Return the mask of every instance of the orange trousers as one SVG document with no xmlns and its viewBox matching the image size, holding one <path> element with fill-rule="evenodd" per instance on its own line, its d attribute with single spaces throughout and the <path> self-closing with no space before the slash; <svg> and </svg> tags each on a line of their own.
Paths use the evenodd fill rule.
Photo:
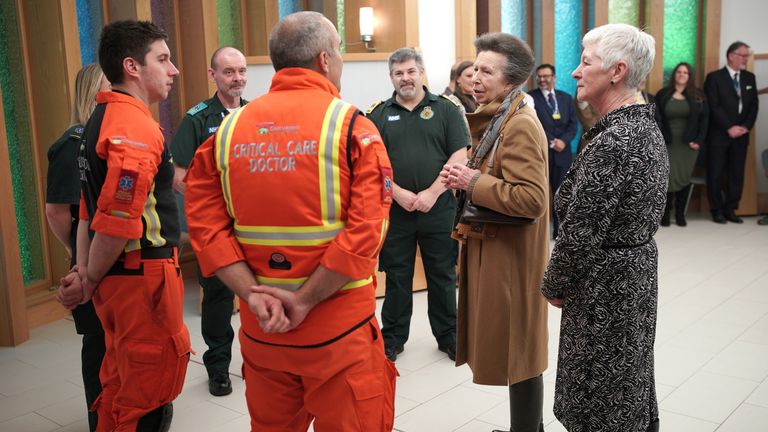
<svg viewBox="0 0 768 432">
<path fill-rule="evenodd" d="M 397 372 L 393 363 L 386 359 L 378 323 L 375 318 L 334 343 L 314 348 L 302 348 L 273 346 L 254 341 L 241 329 L 240 335 L 247 404 L 251 418 L 251 430 L 255 432 L 305 432 L 314 419 L 313 429 L 317 432 L 387 432 L 393 429 L 395 383 Z"/>
<path fill-rule="evenodd" d="M 183 284 L 174 249 L 172 258 L 154 259 L 141 259 L 140 251 L 128 252 L 123 260 L 118 261 L 96 289 L 93 301 L 105 331 L 106 352 L 100 372 L 103 391 L 91 409 L 98 411 L 98 432 L 135 431 L 140 418 L 151 411 L 175 399 L 181 392 L 189 359 L 190 345 L 189 333 L 183 322 Z"/>
</svg>

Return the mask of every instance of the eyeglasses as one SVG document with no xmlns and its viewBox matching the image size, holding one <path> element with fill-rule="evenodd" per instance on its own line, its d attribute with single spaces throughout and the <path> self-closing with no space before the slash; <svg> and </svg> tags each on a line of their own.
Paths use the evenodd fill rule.
<svg viewBox="0 0 768 432">
<path fill-rule="evenodd" d="M 734 52 L 732 54 L 736 55 L 743 58 L 747 58 L 751 55 L 749 53 L 747 54 L 742 54 Z"/>
<path fill-rule="evenodd" d="M 539 79 L 544 78 L 550 78 L 554 76 L 550 74 L 548 75 L 537 75 L 538 80 Z"/>
</svg>

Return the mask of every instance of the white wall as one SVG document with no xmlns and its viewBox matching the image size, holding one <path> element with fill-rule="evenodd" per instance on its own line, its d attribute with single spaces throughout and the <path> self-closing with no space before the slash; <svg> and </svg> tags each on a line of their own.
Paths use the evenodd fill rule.
<svg viewBox="0 0 768 432">
<path fill-rule="evenodd" d="M 449 81 L 450 69 L 455 62 L 455 0 L 419 0 L 419 43 L 423 56 L 431 91 L 437 94 L 442 93 Z"/>
<path fill-rule="evenodd" d="M 430 91 L 440 94 L 447 85 L 451 66 L 455 61 L 454 0 L 419 0 L 419 41 L 430 83 Z M 344 64 L 341 94 L 343 99 L 353 104 L 364 111 L 376 100 L 390 98 L 393 90 L 388 74 L 387 61 L 349 61 Z M 271 65 L 248 65 L 248 83 L 244 93 L 246 99 L 252 100 L 268 91 L 274 71 Z"/>
<path fill-rule="evenodd" d="M 392 86 L 389 80 L 386 61 L 367 62 L 346 62 L 343 69 L 341 87 L 341 98 L 364 111 L 374 102 L 378 99 L 385 99 L 390 97 L 392 92 Z M 271 65 L 248 65 L 248 83 L 244 93 L 245 99 L 252 100 L 268 91 L 274 71 Z"/>
<path fill-rule="evenodd" d="M 756 53 L 768 53 L 768 38 L 765 31 L 765 18 L 768 14 L 768 2 L 764 0 L 735 0 L 735 1 L 722 1 L 720 49 L 720 65 L 725 66 L 725 52 L 730 44 L 736 40 L 740 40 L 750 45 L 752 50 Z M 758 192 L 763 193 L 768 193 L 768 180 L 763 174 L 763 170 L 760 159 L 760 153 L 768 147 L 768 96 L 759 95 L 760 108 L 754 131 L 757 157 L 756 163 L 758 182 Z M 757 87 L 762 88 L 768 86 L 768 60 L 759 60 L 754 63 L 754 71 L 756 75 Z"/>
</svg>

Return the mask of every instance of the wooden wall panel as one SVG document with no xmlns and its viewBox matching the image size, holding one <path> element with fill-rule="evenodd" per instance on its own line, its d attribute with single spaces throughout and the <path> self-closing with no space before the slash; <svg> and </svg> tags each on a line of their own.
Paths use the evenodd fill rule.
<svg viewBox="0 0 768 432">
<path fill-rule="evenodd" d="M 653 66 L 647 80 L 646 89 L 650 92 L 654 94 L 664 86 L 664 71 L 663 47 L 664 39 L 664 0 L 647 0 L 645 14 L 645 31 L 655 38 L 655 47 L 656 53 Z"/>
<path fill-rule="evenodd" d="M 547 63 L 554 64 L 555 62 L 554 34 L 555 30 L 554 25 L 554 0 L 542 0 L 542 7 L 541 39 L 541 63 Z"/>
<path fill-rule="evenodd" d="M 182 86 L 183 98 L 181 102 L 182 112 L 203 100 L 209 98 L 215 91 L 215 84 L 208 82 L 207 73 L 211 56 L 218 46 L 218 36 L 217 17 L 215 3 L 207 0 L 187 0 L 180 3 L 178 10 L 177 31 L 181 42 L 180 51 L 180 61 L 177 66 L 182 72 L 180 76 L 180 85 Z"/>
<path fill-rule="evenodd" d="M 706 76 L 706 74 L 720 68 L 720 60 L 725 58 L 725 54 L 721 53 L 720 44 L 721 1 L 722 0 L 706 0 L 706 14 L 703 18 L 705 25 L 704 55 L 702 76 Z"/>
<path fill-rule="evenodd" d="M 608 0 L 594 0 L 595 13 L 595 17 L 594 22 L 595 28 L 600 26 L 608 23 Z"/>
<path fill-rule="evenodd" d="M 474 41 L 477 34 L 477 4 L 476 0 L 455 0 L 455 19 L 456 49 L 456 62 L 467 60 L 474 61 L 476 54 L 474 46 Z"/>
<path fill-rule="evenodd" d="M 0 200 L 6 204 L 0 205 L 0 346 L 12 346 L 17 345 L 29 339 L 29 332 L 27 322 L 25 296 L 18 242 L 18 233 L 17 229 L 6 130 L 3 104 L 0 104 Z M 0 98 L 2 98 L 2 90 L 0 86 Z"/>
</svg>

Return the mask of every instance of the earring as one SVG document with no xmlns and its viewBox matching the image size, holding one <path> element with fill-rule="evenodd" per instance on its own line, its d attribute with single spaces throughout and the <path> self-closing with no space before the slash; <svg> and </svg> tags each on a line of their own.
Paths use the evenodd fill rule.
<svg viewBox="0 0 768 432">
<path fill-rule="evenodd" d="M 610 83 L 610 85 L 614 85 L 615 84 L 613 80 L 611 80 Z"/>
</svg>

